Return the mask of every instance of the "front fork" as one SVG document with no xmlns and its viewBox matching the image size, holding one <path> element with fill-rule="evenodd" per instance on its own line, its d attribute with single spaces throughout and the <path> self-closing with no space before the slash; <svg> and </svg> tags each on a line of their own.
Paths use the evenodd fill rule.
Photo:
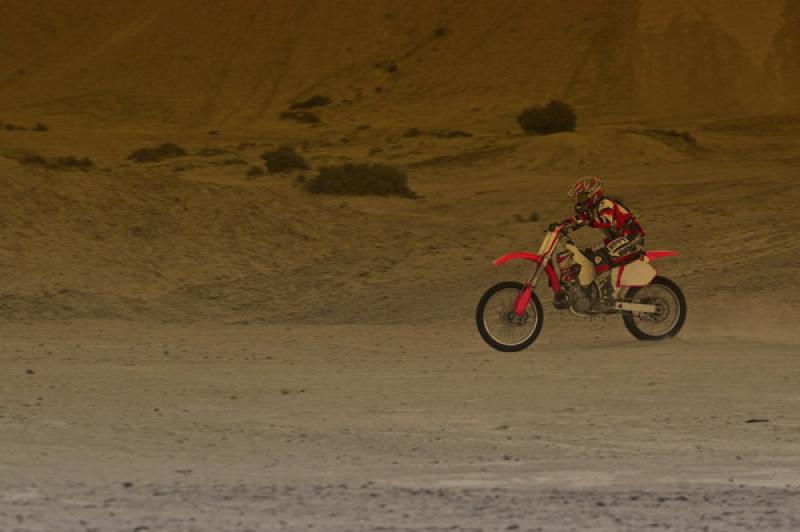
<svg viewBox="0 0 800 532">
<path fill-rule="evenodd" d="M 517 297 L 514 303 L 514 312 L 516 316 L 522 316 L 524 315 L 532 296 L 533 288 L 534 290 L 543 269 L 544 260 L 542 263 L 535 263 L 521 293 Z"/>
</svg>

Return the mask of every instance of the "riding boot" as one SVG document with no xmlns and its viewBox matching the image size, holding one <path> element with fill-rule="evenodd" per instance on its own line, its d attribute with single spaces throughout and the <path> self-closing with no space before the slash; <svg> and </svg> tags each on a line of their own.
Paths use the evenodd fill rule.
<svg viewBox="0 0 800 532">
<path fill-rule="evenodd" d="M 600 298 L 604 306 L 611 306 L 615 303 L 613 292 L 612 274 L 609 271 L 608 274 L 604 276 L 599 286 L 600 292 Z"/>
</svg>

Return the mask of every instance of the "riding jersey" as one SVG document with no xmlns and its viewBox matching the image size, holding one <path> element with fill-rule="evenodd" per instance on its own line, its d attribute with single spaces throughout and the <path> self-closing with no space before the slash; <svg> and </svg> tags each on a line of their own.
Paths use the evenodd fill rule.
<svg viewBox="0 0 800 532">
<path fill-rule="evenodd" d="M 591 208 L 572 217 L 575 222 L 579 221 L 592 227 L 603 230 L 606 236 L 605 243 L 607 244 L 611 241 L 621 237 L 627 237 L 631 240 L 637 237 L 643 237 L 645 232 L 634 215 L 620 202 L 609 198 L 603 197 Z"/>
</svg>

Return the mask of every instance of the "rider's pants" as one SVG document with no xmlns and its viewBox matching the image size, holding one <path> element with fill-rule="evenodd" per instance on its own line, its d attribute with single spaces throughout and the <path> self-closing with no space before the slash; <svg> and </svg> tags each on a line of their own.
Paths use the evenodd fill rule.
<svg viewBox="0 0 800 532">
<path fill-rule="evenodd" d="M 604 264 L 613 267 L 630 262 L 638 258 L 643 249 L 644 239 L 643 235 L 631 235 L 616 238 L 605 243 L 600 243 L 586 250 L 585 253 L 597 266 Z"/>
<path fill-rule="evenodd" d="M 629 236 L 623 236 L 610 241 L 606 245 L 606 250 L 611 263 L 615 265 L 626 263 L 638 257 L 643 248 L 645 238 L 641 235 L 631 235 Z"/>
</svg>

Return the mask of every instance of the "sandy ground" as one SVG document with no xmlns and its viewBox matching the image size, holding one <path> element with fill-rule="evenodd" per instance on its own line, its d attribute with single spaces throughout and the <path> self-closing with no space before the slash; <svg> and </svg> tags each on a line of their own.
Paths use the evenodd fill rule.
<svg viewBox="0 0 800 532">
<path fill-rule="evenodd" d="M 93 530 L 585 530 L 796 530 L 800 525 L 800 495 L 797 343 L 719 336 L 711 338 L 691 328 L 679 339 L 654 345 L 634 342 L 615 318 L 577 329 L 567 320 L 551 319 L 536 347 L 519 354 L 497 354 L 481 344 L 470 322 L 444 322 L 421 326 L 280 326 L 156 325 L 95 321 L 1 325 L 3 385 L 0 391 L 0 531 Z"/>
</svg>

